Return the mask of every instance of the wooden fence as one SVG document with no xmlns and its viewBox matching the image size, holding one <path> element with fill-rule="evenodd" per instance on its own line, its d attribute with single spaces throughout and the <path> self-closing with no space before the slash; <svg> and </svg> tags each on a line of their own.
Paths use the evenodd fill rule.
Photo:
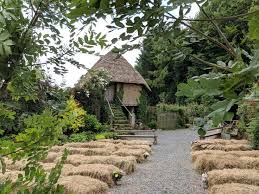
<svg viewBox="0 0 259 194">
<path fill-rule="evenodd" d="M 177 128 L 177 125 L 178 113 L 174 112 L 162 112 L 157 114 L 157 127 L 158 129 L 173 130 Z"/>
</svg>

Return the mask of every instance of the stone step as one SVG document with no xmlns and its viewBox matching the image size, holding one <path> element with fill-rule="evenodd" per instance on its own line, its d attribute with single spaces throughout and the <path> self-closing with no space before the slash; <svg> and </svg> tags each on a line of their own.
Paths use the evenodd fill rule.
<svg viewBox="0 0 259 194">
<path fill-rule="evenodd" d="M 122 116 L 118 116 L 114 115 L 114 118 L 117 120 L 128 120 L 126 116 L 124 115 Z"/>
<path fill-rule="evenodd" d="M 125 124 L 117 123 L 115 123 L 114 126 L 123 126 L 121 127 L 125 126 L 126 127 L 131 126 L 129 123 Z"/>
<path fill-rule="evenodd" d="M 114 114 L 114 117 L 120 117 L 127 118 L 126 115 L 123 114 L 122 116 L 122 114 L 118 115 Z"/>
<path fill-rule="evenodd" d="M 112 109 L 112 110 L 114 114 L 113 122 L 113 126 L 118 129 L 124 130 L 128 130 L 132 129 L 131 125 L 130 125 L 128 120 L 122 109 L 122 107 L 114 104 L 111 105 Z"/>
<path fill-rule="evenodd" d="M 129 124 L 129 121 L 127 120 L 114 120 L 114 123 L 117 124 Z"/>
<path fill-rule="evenodd" d="M 128 130 L 132 130 L 132 128 L 130 127 L 121 127 L 115 126 L 113 127 L 117 130 L 125 130 L 123 131 Z"/>
</svg>

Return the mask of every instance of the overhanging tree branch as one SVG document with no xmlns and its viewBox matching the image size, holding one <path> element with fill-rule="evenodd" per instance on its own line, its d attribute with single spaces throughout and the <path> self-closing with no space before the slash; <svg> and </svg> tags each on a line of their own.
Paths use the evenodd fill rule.
<svg viewBox="0 0 259 194">
<path fill-rule="evenodd" d="M 206 12 L 200 4 L 196 1 L 196 3 L 202 12 L 210 21 L 213 25 L 217 31 L 219 35 L 224 41 L 226 45 L 232 54 L 234 56 L 235 56 L 236 59 L 237 55 L 234 49 L 224 34 L 219 27 L 216 22 L 211 19 L 211 18 Z"/>
<path fill-rule="evenodd" d="M 214 43 L 225 50 L 234 58 L 236 57 L 229 49 L 228 47 L 217 40 L 205 34 L 201 31 L 184 22 L 185 21 L 180 21 L 181 24 L 187 27 L 198 34 L 199 34 L 204 37 L 208 39 L 210 41 Z M 177 20 L 179 18 L 177 18 L 170 13 L 167 13 L 169 16 L 170 17 L 173 19 Z"/>
<path fill-rule="evenodd" d="M 257 15 L 259 14 L 259 10 L 258 10 L 248 13 L 241 14 L 237 15 L 222 17 L 218 18 L 204 19 L 194 19 L 184 18 L 181 20 L 185 21 L 189 21 L 193 22 L 191 21 L 206 22 L 210 22 L 211 20 L 216 21 L 222 21 L 227 20 L 225 21 L 231 20 L 235 20 L 241 18 L 247 17 L 253 15 Z"/>
<path fill-rule="evenodd" d="M 224 71 L 231 72 L 231 70 L 229 68 L 221 66 L 217 64 L 206 61 L 194 55 L 191 55 L 189 56 L 196 60 L 202 63 L 215 68 L 219 69 Z"/>
</svg>

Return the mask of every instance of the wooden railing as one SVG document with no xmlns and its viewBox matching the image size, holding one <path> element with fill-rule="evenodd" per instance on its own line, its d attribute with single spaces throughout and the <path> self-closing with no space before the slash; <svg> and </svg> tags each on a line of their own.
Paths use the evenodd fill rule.
<svg viewBox="0 0 259 194">
<path fill-rule="evenodd" d="M 132 118 L 132 115 L 130 111 L 128 109 L 123 103 L 119 97 L 117 96 L 118 99 L 122 105 L 127 111 Z"/>
<path fill-rule="evenodd" d="M 111 117 L 111 126 L 113 126 L 113 122 L 114 114 L 112 109 L 110 103 L 106 97 L 105 98 L 106 102 L 107 100 L 108 106 L 112 116 Z"/>
</svg>

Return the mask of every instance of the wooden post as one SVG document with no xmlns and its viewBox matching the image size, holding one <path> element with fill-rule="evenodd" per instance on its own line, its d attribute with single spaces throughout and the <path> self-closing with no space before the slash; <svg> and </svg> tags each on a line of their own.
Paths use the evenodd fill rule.
<svg viewBox="0 0 259 194">
<path fill-rule="evenodd" d="M 134 128 L 136 123 L 135 107 L 131 107 L 130 112 L 132 114 L 129 115 L 130 121 L 131 126 Z"/>
</svg>

